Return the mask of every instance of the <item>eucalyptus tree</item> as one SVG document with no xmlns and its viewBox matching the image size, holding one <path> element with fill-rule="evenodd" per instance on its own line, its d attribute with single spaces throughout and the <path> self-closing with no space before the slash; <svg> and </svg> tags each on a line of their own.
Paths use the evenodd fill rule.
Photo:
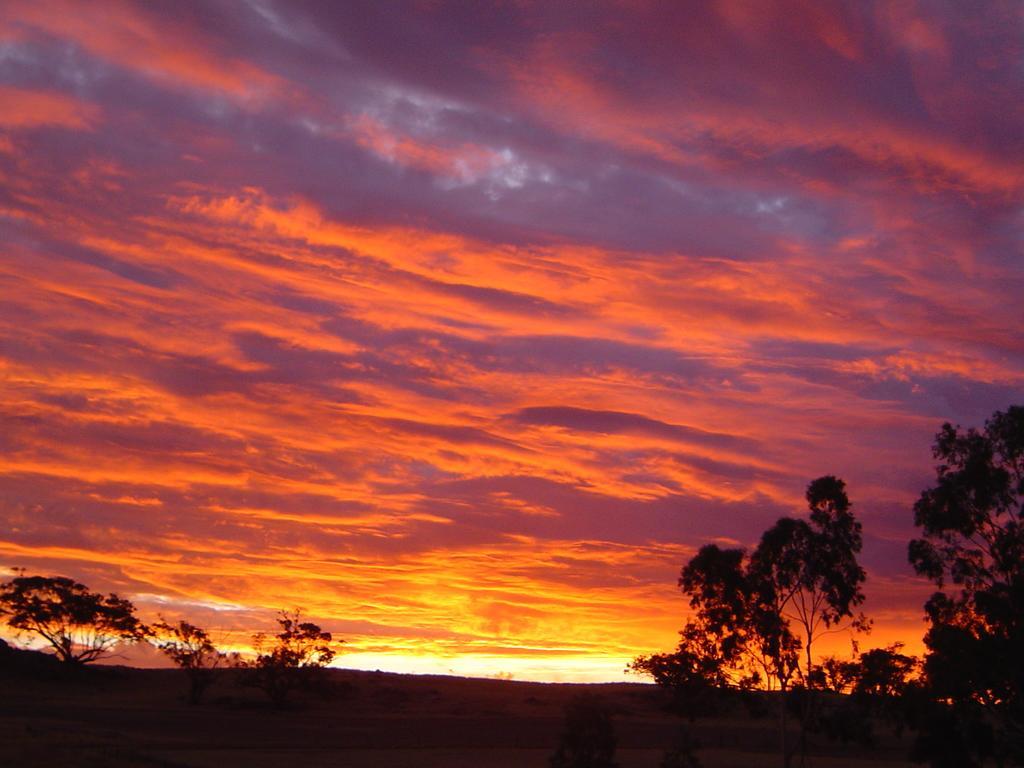
<svg viewBox="0 0 1024 768">
<path fill-rule="evenodd" d="M 856 558 L 862 548 L 862 525 L 854 518 L 844 481 L 830 475 L 817 478 L 808 485 L 805 496 L 810 513 L 808 520 L 783 517 L 766 531 L 751 558 L 749 568 L 752 580 L 770 614 L 778 617 L 796 636 L 803 651 L 803 662 L 797 666 L 802 689 L 800 714 L 800 751 L 802 764 L 806 758 L 807 733 L 815 714 L 815 688 L 820 677 L 813 655 L 814 644 L 825 634 L 845 630 L 860 631 L 868 627 L 867 619 L 855 609 L 864 601 L 863 585 L 867 576 Z"/>
<path fill-rule="evenodd" d="M 318 680 L 320 673 L 336 656 L 335 645 L 344 641 L 334 639 L 331 632 L 324 631 L 315 623 L 303 620 L 300 611 L 281 611 L 276 619 L 281 631 L 270 637 L 260 633 L 253 637 L 257 657 L 243 665 L 247 673 L 244 677 L 246 684 L 261 689 L 269 697 L 275 708 L 284 708 L 293 690 L 311 688 Z"/>
<path fill-rule="evenodd" d="M 945 422 L 936 437 L 932 452 L 937 463 L 934 485 L 923 492 L 914 507 L 914 519 L 923 536 L 909 544 L 909 559 L 916 571 L 934 582 L 938 588 L 925 605 L 929 627 L 924 640 L 928 650 L 924 664 L 925 687 L 932 701 L 950 710 L 935 713 L 922 736 L 921 754 L 938 765 L 959 749 L 963 765 L 979 764 L 990 756 L 1003 763 L 1024 765 L 1024 406 L 1012 406 L 1004 412 L 995 412 L 981 431 L 973 428 L 964 431 Z M 954 735 L 960 740 L 957 745 L 949 744 Z"/>
<path fill-rule="evenodd" d="M 214 680 L 217 668 L 229 661 L 231 657 L 217 649 L 206 630 L 181 619 L 175 624 L 170 624 L 162 618 L 151 628 L 157 636 L 156 645 L 172 662 L 187 674 L 189 682 L 188 704 L 193 705 L 199 704 L 204 693 Z"/>
<path fill-rule="evenodd" d="M 106 595 L 90 591 L 88 587 L 67 577 L 32 576 L 20 575 L 0 585 L 0 615 L 12 629 L 41 637 L 62 661 L 71 665 L 87 664 L 109 654 L 117 643 L 139 641 L 148 635 L 148 628 L 136 617 L 133 603 L 113 593 Z"/>
<path fill-rule="evenodd" d="M 864 600 L 862 587 L 866 577 L 856 558 L 862 547 L 861 525 L 853 516 L 843 481 L 830 475 L 812 481 L 805 492 L 810 514 L 807 520 L 783 517 L 764 533 L 753 554 L 706 544 L 682 569 L 678 585 L 688 597 L 693 614 L 683 630 L 676 652 L 637 658 L 631 669 L 649 674 L 658 682 L 669 687 L 685 685 L 685 691 L 715 688 L 762 688 L 779 691 L 780 747 L 784 765 L 790 765 L 793 751 L 787 740 L 787 699 L 797 681 L 809 692 L 817 676 L 813 650 L 816 641 L 829 632 L 866 629 L 867 621 L 856 609 Z M 810 696 L 805 696 L 801 719 L 801 754 L 805 754 Z"/>
</svg>

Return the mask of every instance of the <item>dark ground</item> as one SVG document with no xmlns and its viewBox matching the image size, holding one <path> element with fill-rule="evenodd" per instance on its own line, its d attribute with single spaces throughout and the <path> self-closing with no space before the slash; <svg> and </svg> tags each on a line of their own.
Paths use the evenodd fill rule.
<svg viewBox="0 0 1024 768">
<path fill-rule="evenodd" d="M 274 711 L 257 690 L 241 688 L 231 671 L 214 684 L 199 707 L 185 704 L 186 678 L 180 671 L 97 667 L 70 673 L 42 655 L 11 651 L 0 655 L 0 766 L 15 768 L 86 766 L 92 768 L 213 768 L 299 766 L 306 768 L 337 766 L 388 768 L 435 766 L 446 768 L 503 768 L 545 766 L 559 739 L 565 703 L 585 690 L 600 698 L 611 711 L 619 746 L 617 758 L 622 768 L 656 767 L 679 726 L 680 719 L 664 711 L 662 693 L 653 686 L 630 682 L 595 685 L 549 684 L 336 670 L 329 671 L 332 695 L 297 697 L 286 711 Z M 776 750 L 778 736 L 773 716 L 756 718 L 741 709 L 725 717 L 701 719 L 692 728 L 704 747 L 699 754 L 705 768 L 732 768 L 781 765 Z M 906 766 L 907 741 L 898 741 L 883 732 L 876 747 L 846 747 L 818 738 L 814 744 L 811 766 L 837 768 Z"/>
</svg>

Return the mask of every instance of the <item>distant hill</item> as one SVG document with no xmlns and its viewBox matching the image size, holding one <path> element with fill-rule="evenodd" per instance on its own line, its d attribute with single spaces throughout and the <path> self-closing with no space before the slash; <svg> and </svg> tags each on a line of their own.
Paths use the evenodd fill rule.
<svg viewBox="0 0 1024 768">
<path fill-rule="evenodd" d="M 44 678 L 57 676 L 64 673 L 63 664 L 52 655 L 38 651 L 15 648 L 0 638 L 0 677 L 15 678 Z"/>
</svg>

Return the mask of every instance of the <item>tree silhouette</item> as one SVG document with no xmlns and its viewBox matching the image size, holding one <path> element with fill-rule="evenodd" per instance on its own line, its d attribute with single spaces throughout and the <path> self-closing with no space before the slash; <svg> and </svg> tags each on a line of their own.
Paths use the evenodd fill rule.
<svg viewBox="0 0 1024 768">
<path fill-rule="evenodd" d="M 839 628 L 865 629 L 868 621 L 861 615 L 854 615 L 854 609 L 864 601 L 862 586 L 867 576 L 856 560 L 862 546 L 861 524 L 853 517 L 843 481 L 833 476 L 823 476 L 808 484 L 806 496 L 810 512 L 809 521 L 783 517 L 764 534 L 750 561 L 751 577 L 770 612 L 782 618 L 788 626 L 798 628 L 804 659 L 798 670 L 803 690 L 800 699 L 800 745 L 801 763 L 806 759 L 807 734 L 815 715 L 816 698 L 813 691 L 821 677 L 814 664 L 813 645 L 820 637 Z"/>
<path fill-rule="evenodd" d="M 898 642 L 883 648 L 876 648 L 860 653 L 855 649 L 853 658 L 846 660 L 828 656 L 818 667 L 819 687 L 843 696 L 830 697 L 829 705 L 821 715 L 819 725 L 830 738 L 839 739 L 845 742 L 855 740 L 873 744 L 873 725 L 879 721 L 887 723 L 897 736 L 901 735 L 912 715 L 912 699 L 916 704 L 916 683 L 914 676 L 920 665 L 918 658 L 901 653 L 904 644 Z"/>
<path fill-rule="evenodd" d="M 601 701 L 592 695 L 584 694 L 573 698 L 566 707 L 564 728 L 559 745 L 550 760 L 550 768 L 617 768 L 614 759 L 616 740 L 610 714 Z"/>
<path fill-rule="evenodd" d="M 853 612 L 864 599 L 862 587 L 866 575 L 856 560 L 861 547 L 861 526 L 853 516 L 842 479 L 826 475 L 809 483 L 806 496 L 810 512 L 809 520 L 782 518 L 765 532 L 749 559 L 742 550 L 706 545 L 683 567 L 678 584 L 689 599 L 694 615 L 681 632 L 681 643 L 674 653 L 637 658 L 631 669 L 649 674 L 662 685 L 677 686 L 683 695 L 709 687 L 762 688 L 780 691 L 780 747 L 784 765 L 789 766 L 793 752 L 787 742 L 787 698 L 797 677 L 806 692 L 812 691 L 819 677 L 812 653 L 814 642 L 827 632 L 866 628 L 867 620 Z M 808 694 L 801 698 L 801 755 L 805 754 L 807 729 L 814 699 Z M 802 667 L 799 651 L 805 651 Z"/>
<path fill-rule="evenodd" d="M 253 639 L 257 654 L 255 659 L 244 666 L 247 671 L 245 682 L 264 691 L 276 708 L 284 708 L 292 690 L 311 687 L 324 667 L 332 661 L 335 655 L 332 644 L 344 641 L 334 640 L 331 633 L 323 631 L 314 623 L 302 621 L 300 611 L 281 611 L 276 620 L 282 631 L 270 639 L 264 634 L 257 634 Z"/>
<path fill-rule="evenodd" d="M 696 626 L 717 651 L 724 665 L 725 684 L 738 688 L 764 687 L 770 690 L 786 690 L 797 666 L 796 651 L 799 647 L 786 622 L 773 585 L 763 579 L 763 574 L 752 568 L 753 560 L 746 560 L 742 549 L 721 550 L 717 545 L 705 545 L 683 569 L 678 583 L 684 593 L 689 595 L 691 608 L 696 610 Z"/>
<path fill-rule="evenodd" d="M 949 703 L 950 712 L 933 711 L 917 752 L 937 766 L 952 752 L 963 752 L 965 766 L 980 764 L 990 752 L 999 761 L 1024 764 L 1024 512 L 1024 406 L 1012 406 L 1005 412 L 995 412 L 981 432 L 973 428 L 964 431 L 946 422 L 936 437 L 932 453 L 938 462 L 935 485 L 923 492 L 914 507 L 914 518 L 924 537 L 910 542 L 908 556 L 916 571 L 934 581 L 939 588 L 925 605 L 929 626 L 925 639 L 928 650 L 924 666 L 925 688 L 933 701 Z M 954 748 L 949 741 L 959 734 L 963 742 Z M 954 730 L 947 727 L 951 719 L 959 725 Z"/>
<path fill-rule="evenodd" d="M 672 710 L 691 719 L 716 711 L 720 707 L 723 689 L 743 686 L 745 671 L 729 650 L 723 651 L 721 642 L 698 621 L 690 621 L 680 633 L 680 642 L 674 652 L 637 657 L 629 666 L 630 671 L 648 676 L 670 693 Z"/>
<path fill-rule="evenodd" d="M 866 576 L 856 559 L 862 547 L 861 524 L 853 517 L 843 481 L 833 476 L 825 476 L 810 482 L 805 496 L 810 510 L 810 521 L 782 518 L 764 534 L 760 544 L 751 559 L 751 573 L 775 604 L 779 613 L 799 627 L 805 656 L 801 675 L 806 687 L 814 688 L 813 643 L 848 618 L 855 629 L 867 625 L 862 616 L 854 616 L 853 610 L 865 600 L 862 588 Z"/>
<path fill-rule="evenodd" d="M 190 706 L 200 703 L 203 694 L 213 681 L 216 668 L 229 659 L 227 655 L 217 650 L 206 631 L 184 620 L 172 625 L 162 619 L 151 627 L 158 634 L 157 647 L 180 668 L 187 673 L 190 685 L 188 699 Z"/>
<path fill-rule="evenodd" d="M 91 591 L 84 585 L 65 577 L 21 576 L 0 585 L 0 611 L 9 626 L 17 630 L 34 634 L 44 639 L 54 650 L 57 657 L 69 664 L 84 664 L 105 656 L 118 642 L 142 640 L 149 631 L 135 616 L 133 603 L 112 593 L 105 596 Z"/>
<path fill-rule="evenodd" d="M 888 723 L 896 734 L 900 735 L 908 722 L 911 696 L 917 689 L 914 677 L 920 667 L 920 659 L 901 653 L 904 644 L 898 642 L 884 648 L 875 648 L 860 654 L 854 666 L 851 700 L 875 719 Z"/>
<path fill-rule="evenodd" d="M 851 691 L 852 695 L 880 701 L 897 699 L 904 694 L 919 663 L 919 659 L 901 653 L 904 644 L 897 642 L 887 647 L 871 649 L 861 654 L 853 664 Z"/>
</svg>

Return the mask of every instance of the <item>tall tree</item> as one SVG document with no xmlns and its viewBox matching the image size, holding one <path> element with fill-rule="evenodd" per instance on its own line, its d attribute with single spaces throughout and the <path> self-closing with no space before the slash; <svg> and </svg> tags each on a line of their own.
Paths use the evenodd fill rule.
<svg viewBox="0 0 1024 768">
<path fill-rule="evenodd" d="M 853 612 L 864 600 L 863 585 L 867 575 L 856 559 L 862 547 L 862 525 L 854 518 L 843 481 L 833 476 L 823 476 L 808 484 L 806 497 L 810 511 L 809 521 L 783 517 L 764 534 L 751 559 L 750 571 L 765 597 L 772 602 L 777 613 L 798 628 L 804 653 L 804 661 L 800 673 L 804 686 L 812 689 L 816 677 L 813 651 L 814 643 L 824 634 L 845 628 L 860 629 L 867 626 L 866 618 Z"/>
<path fill-rule="evenodd" d="M 780 618 L 799 640 L 804 658 L 797 668 L 803 691 L 800 701 L 800 761 L 805 762 L 808 730 L 815 715 L 815 687 L 820 676 L 813 654 L 814 643 L 825 634 L 846 629 L 859 630 L 866 628 L 868 620 L 853 611 L 865 600 L 862 588 L 866 577 L 856 558 L 862 547 L 861 525 L 853 516 L 845 485 L 841 479 L 830 475 L 815 479 L 808 485 L 805 496 L 810 513 L 809 519 L 781 518 L 765 532 L 750 561 L 750 577 L 768 614 Z"/>
<path fill-rule="evenodd" d="M 853 612 L 864 599 L 862 587 L 866 575 L 856 560 L 861 547 L 861 526 L 853 516 L 843 481 L 829 475 L 810 482 L 806 495 L 810 512 L 809 520 L 783 517 L 764 533 L 758 546 L 749 558 L 739 549 L 724 550 L 715 545 L 707 545 L 682 569 L 679 584 L 695 613 L 682 632 L 676 653 L 637 658 L 632 669 L 650 674 L 659 682 L 670 685 L 701 683 L 705 686 L 760 687 L 780 691 L 780 743 L 784 765 L 789 765 L 792 754 L 787 742 L 786 699 L 796 677 L 810 691 L 815 675 L 813 643 L 827 632 L 864 628 L 867 620 Z M 806 726 L 809 704 L 805 704 L 801 724 Z M 799 655 L 802 648 L 805 659 L 801 667 Z M 800 746 L 806 745 L 804 726 Z"/>
<path fill-rule="evenodd" d="M 135 615 L 133 603 L 114 594 L 104 595 L 90 591 L 85 585 L 64 577 L 26 576 L 22 575 L 0 585 L 0 613 L 11 628 L 40 636 L 52 647 L 57 657 L 68 664 L 82 664 L 94 661 L 109 653 L 121 641 L 139 641 L 149 632 Z"/>
<path fill-rule="evenodd" d="M 769 591 L 740 549 L 721 550 L 717 545 L 705 545 L 682 570 L 678 583 L 683 592 L 689 596 L 691 608 L 695 609 L 695 619 L 691 634 L 700 631 L 709 647 L 716 649 L 725 684 L 739 688 L 764 687 L 770 690 L 787 690 L 796 666 L 795 652 L 798 645 Z"/>
<path fill-rule="evenodd" d="M 924 667 L 927 691 L 935 702 L 948 702 L 952 710 L 932 716 L 937 732 L 924 734 L 922 752 L 938 766 L 951 751 L 949 721 L 956 721 L 962 743 L 955 747 L 977 766 L 990 752 L 999 761 L 1024 765 L 1024 511 L 1024 406 L 1012 406 L 1005 412 L 996 412 L 981 431 L 944 424 L 934 441 L 933 454 L 937 462 L 935 484 L 923 492 L 914 507 L 914 520 L 924 536 L 909 543 L 909 558 L 916 571 L 934 581 L 938 588 L 925 606 L 929 627 L 924 640 L 928 649 Z"/>
</svg>

